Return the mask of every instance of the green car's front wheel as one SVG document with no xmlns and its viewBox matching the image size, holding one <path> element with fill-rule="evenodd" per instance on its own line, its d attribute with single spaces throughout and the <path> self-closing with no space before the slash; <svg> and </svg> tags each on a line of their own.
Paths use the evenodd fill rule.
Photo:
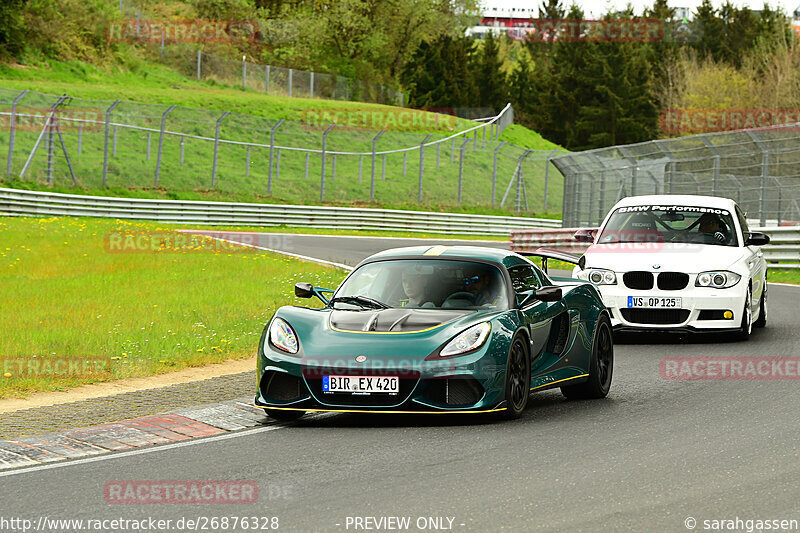
<svg viewBox="0 0 800 533">
<path fill-rule="evenodd" d="M 525 338 L 521 335 L 517 335 L 512 342 L 507 364 L 505 389 L 506 403 L 507 408 L 504 414 L 506 419 L 515 419 L 520 417 L 527 404 L 530 391 L 531 372 L 530 365 L 530 359 Z"/>
<path fill-rule="evenodd" d="M 298 419 L 305 415 L 305 411 L 282 410 L 274 409 L 265 409 L 267 415 L 277 420 L 282 421 L 293 421 Z"/>
<path fill-rule="evenodd" d="M 593 399 L 604 398 L 610 390 L 613 372 L 613 339 L 610 321 L 605 314 L 601 314 L 598 318 L 593 344 L 588 377 L 586 381 L 579 384 L 561 387 L 562 394 L 569 399 Z"/>
</svg>

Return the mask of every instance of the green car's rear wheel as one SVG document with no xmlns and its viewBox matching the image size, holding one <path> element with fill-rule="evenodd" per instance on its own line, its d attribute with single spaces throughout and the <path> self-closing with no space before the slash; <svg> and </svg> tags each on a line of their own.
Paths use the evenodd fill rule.
<svg viewBox="0 0 800 533">
<path fill-rule="evenodd" d="M 608 393 L 611 385 L 613 370 L 613 348 L 612 331 L 610 321 L 604 313 L 598 317 L 593 344 L 588 379 L 584 382 L 579 384 L 561 387 L 563 395 L 570 399 L 596 399 L 605 397 Z"/>
<path fill-rule="evenodd" d="M 530 389 L 531 372 L 530 367 L 530 359 L 525 339 L 521 334 L 513 339 L 507 363 L 505 390 L 507 408 L 503 415 L 507 419 L 514 419 L 519 418 L 527 405 Z"/>
<path fill-rule="evenodd" d="M 280 410 L 274 409 L 265 409 L 267 415 L 277 420 L 282 421 L 291 421 L 296 420 L 300 418 L 307 413 L 304 411 Z"/>
</svg>

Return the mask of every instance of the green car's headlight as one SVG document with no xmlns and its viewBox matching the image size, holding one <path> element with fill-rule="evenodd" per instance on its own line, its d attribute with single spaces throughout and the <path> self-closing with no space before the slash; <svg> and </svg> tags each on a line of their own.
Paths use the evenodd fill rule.
<svg viewBox="0 0 800 533">
<path fill-rule="evenodd" d="M 299 346 L 296 334 L 287 322 L 280 318 L 275 318 L 270 325 L 269 334 L 269 339 L 272 345 L 280 349 L 289 353 L 294 354 L 298 352 Z"/>
<path fill-rule="evenodd" d="M 461 333 L 454 338 L 441 350 L 439 356 L 444 357 L 451 356 L 460 354 L 474 350 L 482 346 L 486 341 L 491 331 L 491 326 L 489 322 L 485 322 L 471 327 Z"/>
</svg>

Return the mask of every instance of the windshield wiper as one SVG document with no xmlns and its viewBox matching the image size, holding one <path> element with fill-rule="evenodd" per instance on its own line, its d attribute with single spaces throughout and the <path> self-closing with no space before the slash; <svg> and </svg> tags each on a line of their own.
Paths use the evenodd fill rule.
<svg viewBox="0 0 800 533">
<path fill-rule="evenodd" d="M 388 309 L 390 306 L 377 300 L 364 296 L 356 295 L 358 296 L 342 296 L 333 298 L 330 302 L 331 305 L 338 302 L 353 304 L 368 308 L 381 309 Z"/>
</svg>

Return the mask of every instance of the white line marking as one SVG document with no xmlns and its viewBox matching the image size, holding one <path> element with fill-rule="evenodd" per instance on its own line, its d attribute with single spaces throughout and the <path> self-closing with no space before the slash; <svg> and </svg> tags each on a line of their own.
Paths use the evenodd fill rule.
<svg viewBox="0 0 800 533">
<path fill-rule="evenodd" d="M 770 285 L 776 285 L 780 286 L 789 287 L 800 288 L 800 285 L 787 283 L 775 282 L 768 281 L 767 284 Z"/>
<path fill-rule="evenodd" d="M 337 235 L 323 234 L 301 233 L 285 233 L 263 232 L 249 232 L 197 229 L 199 230 L 176 230 L 179 232 L 208 234 L 213 233 L 253 235 L 305 237 L 344 238 L 362 239 L 397 240 L 433 241 L 451 241 L 471 243 L 508 243 L 508 239 L 486 240 L 478 240 L 443 237 L 434 238 L 412 237 L 376 236 L 354 235 Z"/>
<path fill-rule="evenodd" d="M 253 248 L 261 250 L 280 254 L 292 257 L 311 262 L 322 264 L 327 266 L 331 266 L 349 271 L 352 271 L 354 267 L 340 263 L 333 262 L 322 259 L 312 257 L 283 251 L 254 245 L 226 239 L 222 239 L 218 237 L 208 236 L 214 239 L 229 243 Z"/>
<path fill-rule="evenodd" d="M 291 427 L 295 424 L 290 422 L 289 424 L 279 424 L 256 428 L 235 431 L 208 437 L 198 437 L 191 440 L 159 445 L 153 445 L 132 450 L 117 452 L 111 452 L 90 457 L 75 459 L 66 459 L 61 462 L 56 462 L 33 466 L 22 467 L 6 471 L 0 471 L 0 478 L 29 472 L 33 472 L 107 460 L 123 457 L 139 455 L 200 444 L 225 440 L 242 436 L 246 436 Z M 334 416 L 339 413 L 321 413 L 304 416 L 304 421 L 316 421 Z"/>
<path fill-rule="evenodd" d="M 107 460 L 123 457 L 138 455 L 199 444 L 219 441 L 223 440 L 281 429 L 290 426 L 282 425 L 274 425 L 270 426 L 232 432 L 220 435 L 196 438 L 192 440 L 160 445 L 155 445 L 144 448 L 77 459 L 28 467 L 24 467 L 8 471 L 0 472 L 0 477 L 10 476 L 30 472 L 39 471 Z"/>
</svg>

